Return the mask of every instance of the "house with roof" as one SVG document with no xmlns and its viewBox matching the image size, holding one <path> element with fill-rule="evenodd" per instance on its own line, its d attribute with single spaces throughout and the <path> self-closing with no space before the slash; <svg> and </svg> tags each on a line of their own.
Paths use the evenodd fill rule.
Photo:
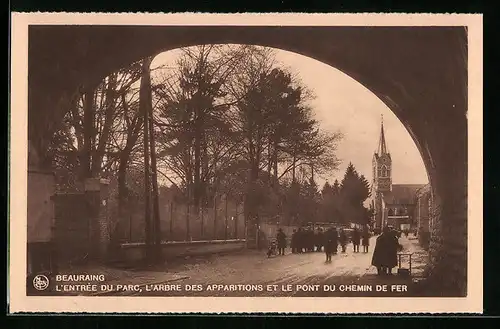
<svg viewBox="0 0 500 329">
<path fill-rule="evenodd" d="M 373 216 L 372 220 L 374 229 L 381 229 L 385 226 L 390 225 L 397 229 L 403 230 L 415 228 L 416 224 L 414 216 L 417 204 L 417 192 L 427 184 L 393 184 L 392 179 L 392 158 L 386 144 L 384 128 L 382 119 L 378 149 L 374 153 L 372 163 L 372 178 L 370 207 L 373 211 Z"/>
</svg>

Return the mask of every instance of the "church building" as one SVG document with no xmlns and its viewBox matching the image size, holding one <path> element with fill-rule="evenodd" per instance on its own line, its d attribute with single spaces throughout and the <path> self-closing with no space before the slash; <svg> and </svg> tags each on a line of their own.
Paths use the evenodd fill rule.
<svg viewBox="0 0 500 329">
<path fill-rule="evenodd" d="M 387 225 L 391 225 L 395 228 L 400 230 L 411 229 L 417 224 L 414 221 L 414 216 L 417 200 L 417 192 L 426 185 L 424 184 L 393 184 L 392 177 L 392 158 L 386 144 L 383 120 L 382 121 L 378 148 L 374 154 L 372 162 L 372 175 L 373 179 L 371 187 L 371 199 L 370 206 L 373 211 L 373 228 L 378 230 Z"/>
</svg>

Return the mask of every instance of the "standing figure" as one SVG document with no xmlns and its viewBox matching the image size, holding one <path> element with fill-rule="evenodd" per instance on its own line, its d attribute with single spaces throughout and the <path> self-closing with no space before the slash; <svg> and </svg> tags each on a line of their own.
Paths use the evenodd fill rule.
<svg viewBox="0 0 500 329">
<path fill-rule="evenodd" d="M 308 250 L 309 252 L 313 252 L 314 251 L 315 243 L 315 234 L 313 229 L 311 228 L 309 228 L 308 233 Z"/>
<path fill-rule="evenodd" d="M 332 254 L 335 254 L 337 250 L 337 233 L 335 229 L 328 229 L 324 234 L 324 249 L 326 257 L 326 263 L 330 263 L 332 259 Z"/>
<path fill-rule="evenodd" d="M 324 234 L 322 229 L 320 228 L 319 228 L 315 235 L 316 249 L 317 252 L 321 252 L 323 247 L 324 239 L 323 234 Z"/>
<path fill-rule="evenodd" d="M 333 243 L 333 254 L 336 255 L 338 250 L 338 232 L 336 228 L 334 226 L 331 230 L 332 239 Z"/>
<path fill-rule="evenodd" d="M 310 235 L 310 231 L 308 227 L 306 227 L 303 232 L 303 250 L 304 252 L 308 252 L 309 251 Z"/>
<path fill-rule="evenodd" d="M 355 227 L 352 234 L 352 238 L 353 248 L 354 252 L 357 253 L 359 252 L 359 248 L 361 237 L 361 235 L 358 229 L 356 228 Z"/>
<path fill-rule="evenodd" d="M 286 236 L 284 232 L 283 232 L 281 228 L 279 228 L 277 235 L 278 254 L 280 255 L 284 255 L 284 253 L 286 246 Z"/>
<path fill-rule="evenodd" d="M 341 246 L 342 250 L 342 253 L 344 253 L 346 252 L 347 240 L 347 236 L 344 230 L 345 229 L 341 229 L 340 231 L 339 238 L 339 242 Z"/>
<path fill-rule="evenodd" d="M 297 240 L 296 238 L 297 244 L 296 243 L 297 248 L 297 252 L 299 253 L 301 253 L 303 252 L 304 242 L 304 231 L 302 227 L 301 226 L 298 230 L 297 235 Z"/>
<path fill-rule="evenodd" d="M 362 239 L 363 251 L 364 253 L 368 253 L 369 249 L 369 244 L 370 234 L 367 228 L 365 228 L 362 235 Z"/>
<path fill-rule="evenodd" d="M 298 230 L 294 229 L 291 238 L 291 247 L 292 253 L 296 253 L 298 252 L 297 241 L 297 231 Z"/>
<path fill-rule="evenodd" d="M 389 227 L 385 227 L 381 235 L 377 238 L 375 247 L 372 259 L 372 265 L 377 268 L 378 275 L 390 275 L 393 267 L 397 266 L 397 253 L 401 246 L 398 241 L 397 237 L 394 233 Z"/>
</svg>

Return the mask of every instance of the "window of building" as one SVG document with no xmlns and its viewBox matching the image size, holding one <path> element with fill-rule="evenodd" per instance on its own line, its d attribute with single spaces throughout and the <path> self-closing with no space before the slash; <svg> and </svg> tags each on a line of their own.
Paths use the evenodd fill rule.
<svg viewBox="0 0 500 329">
<path fill-rule="evenodd" d="M 381 171 L 381 176 L 383 177 L 387 177 L 387 170 L 386 166 L 382 166 Z"/>
</svg>

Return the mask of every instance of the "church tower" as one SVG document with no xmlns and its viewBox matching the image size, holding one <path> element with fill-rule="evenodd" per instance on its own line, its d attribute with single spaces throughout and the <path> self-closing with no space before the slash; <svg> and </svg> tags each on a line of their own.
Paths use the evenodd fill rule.
<svg viewBox="0 0 500 329">
<path fill-rule="evenodd" d="M 391 156 L 387 148 L 385 137 L 384 126 L 382 117 L 380 135 L 378 148 L 373 156 L 372 165 L 372 173 L 373 179 L 372 186 L 375 192 L 388 192 L 392 190 L 392 163 Z"/>
<path fill-rule="evenodd" d="M 385 193 L 391 192 L 392 188 L 392 160 L 386 144 L 383 120 L 382 116 L 381 123 L 381 127 L 378 148 L 374 153 L 372 163 L 372 175 L 373 179 L 371 188 L 371 200 L 372 198 L 371 206 L 373 210 L 373 219 L 375 227 L 382 228 L 385 220 L 383 198 Z"/>
</svg>

